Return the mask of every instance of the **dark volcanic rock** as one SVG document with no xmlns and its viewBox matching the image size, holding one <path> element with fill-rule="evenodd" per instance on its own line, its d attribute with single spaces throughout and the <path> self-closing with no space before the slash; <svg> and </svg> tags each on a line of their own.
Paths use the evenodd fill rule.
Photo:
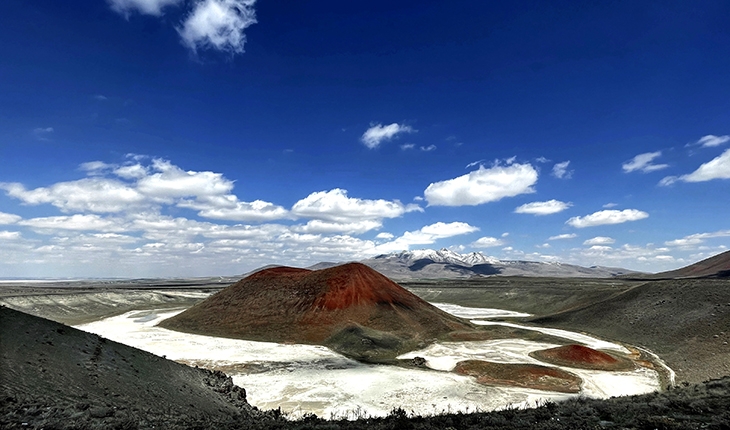
<svg viewBox="0 0 730 430">
<path fill-rule="evenodd" d="M 392 358 L 397 352 L 407 350 L 418 342 L 431 340 L 456 330 L 474 330 L 472 325 L 438 309 L 367 266 L 359 263 L 351 263 L 316 271 L 286 267 L 279 267 L 260 271 L 223 290 L 184 312 L 162 322 L 160 326 L 175 330 L 207 335 L 263 341 L 325 344 L 345 354 L 362 359 Z"/>
</svg>

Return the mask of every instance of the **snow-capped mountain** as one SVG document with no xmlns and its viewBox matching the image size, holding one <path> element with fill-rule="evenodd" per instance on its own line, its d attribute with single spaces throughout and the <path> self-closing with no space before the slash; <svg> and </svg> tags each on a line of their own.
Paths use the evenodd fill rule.
<svg viewBox="0 0 730 430">
<path fill-rule="evenodd" d="M 462 254 L 446 249 L 435 250 L 429 249 L 423 249 L 381 255 L 361 261 L 363 263 L 391 278 L 403 280 L 412 279 L 436 279 L 463 278 L 479 276 L 585 277 L 606 278 L 635 272 L 624 269 L 596 266 L 588 268 L 574 265 L 552 262 L 544 262 L 509 260 L 502 260 L 476 252 Z"/>
<path fill-rule="evenodd" d="M 395 258 L 405 263 L 410 263 L 422 260 L 430 260 L 435 263 L 442 263 L 459 265 L 469 267 L 480 264 L 493 264 L 501 262 L 498 259 L 485 255 L 480 252 L 474 252 L 467 254 L 462 254 L 443 248 L 439 250 L 426 249 L 409 251 L 403 251 L 399 253 L 391 254 L 387 254 L 375 257 L 375 259 L 386 258 Z"/>
</svg>

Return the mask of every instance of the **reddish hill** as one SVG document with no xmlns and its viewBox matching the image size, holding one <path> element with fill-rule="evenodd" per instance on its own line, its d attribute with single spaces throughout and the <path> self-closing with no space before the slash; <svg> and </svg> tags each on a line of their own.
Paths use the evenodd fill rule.
<svg viewBox="0 0 730 430">
<path fill-rule="evenodd" d="M 631 361 L 627 359 L 618 357 L 581 345 L 572 344 L 559 347 L 531 352 L 530 356 L 548 363 L 571 367 L 599 370 L 627 370 L 634 367 Z"/>
<path fill-rule="evenodd" d="M 457 330 L 473 330 L 471 325 L 436 308 L 379 273 L 360 263 L 349 264 L 318 270 L 278 267 L 260 271 L 249 276 L 180 314 L 164 321 L 160 325 L 165 328 L 200 334 L 262 341 L 325 344 L 343 353 L 363 359 L 388 357 L 421 341 L 427 341 Z"/>
<path fill-rule="evenodd" d="M 665 279 L 709 277 L 716 278 L 730 278 L 730 250 L 682 268 L 676 270 L 658 273 L 647 277 L 651 279 Z"/>
</svg>

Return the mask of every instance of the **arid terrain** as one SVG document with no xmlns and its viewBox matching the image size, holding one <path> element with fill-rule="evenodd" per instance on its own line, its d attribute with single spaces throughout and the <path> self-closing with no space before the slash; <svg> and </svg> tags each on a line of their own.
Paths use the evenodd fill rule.
<svg viewBox="0 0 730 430">
<path fill-rule="evenodd" d="M 395 410 L 389 417 L 356 421 L 328 421 L 310 416 L 296 422 L 285 421 L 278 412 L 259 412 L 246 403 L 245 391 L 235 387 L 225 375 L 182 365 L 57 323 L 77 324 L 135 309 L 153 308 L 186 309 L 222 287 L 215 285 L 147 285 L 143 283 L 102 285 L 36 285 L 8 284 L 1 286 L 0 341 L 2 412 L 0 423 L 3 428 L 348 428 L 624 428 L 727 428 L 730 424 L 730 346 L 730 281 L 718 275 L 707 278 L 665 279 L 576 279 L 497 277 L 451 280 L 423 280 L 400 284 L 426 301 L 451 303 L 471 307 L 486 307 L 530 313 L 521 321 L 530 325 L 570 329 L 648 349 L 659 356 L 676 372 L 676 386 L 664 392 L 602 401 L 585 399 L 546 404 L 537 409 L 467 414 L 447 414 L 434 417 L 414 417 L 406 410 Z M 464 363 L 459 370 L 465 374 L 483 370 L 484 363 Z M 567 349 L 554 354 L 556 361 L 581 351 Z M 611 362 L 605 357 L 593 356 L 592 360 Z M 515 372 L 529 379 L 529 374 L 515 368 Z M 26 314 L 38 315 L 58 322 L 37 318 Z"/>
</svg>

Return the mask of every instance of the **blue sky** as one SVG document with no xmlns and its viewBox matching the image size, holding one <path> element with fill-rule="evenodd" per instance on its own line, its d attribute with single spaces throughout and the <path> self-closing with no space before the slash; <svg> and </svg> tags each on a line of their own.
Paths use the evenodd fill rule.
<svg viewBox="0 0 730 430">
<path fill-rule="evenodd" d="M 676 268 L 723 251 L 730 247 L 730 29 L 730 5 L 725 1 L 614 1 L 587 5 L 579 2 L 368 1 L 180 0 L 4 0 L 0 10 L 0 277 L 120 277 L 224 275 L 242 273 L 265 264 L 309 265 L 321 261 L 349 261 L 400 250 L 445 247 L 460 252 L 479 251 L 499 258 L 614 266 L 652 272 Z"/>
</svg>

